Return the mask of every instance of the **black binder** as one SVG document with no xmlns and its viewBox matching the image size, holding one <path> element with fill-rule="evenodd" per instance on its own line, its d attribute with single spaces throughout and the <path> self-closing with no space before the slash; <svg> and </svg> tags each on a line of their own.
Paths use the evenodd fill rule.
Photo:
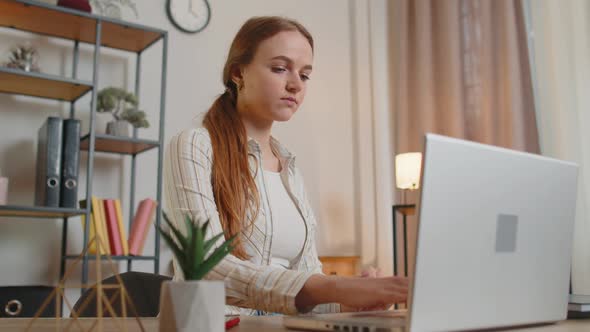
<svg viewBox="0 0 590 332">
<path fill-rule="evenodd" d="M 0 289 L 0 318 L 11 318 L 34 317 L 37 312 L 41 307 L 47 297 L 48 298 L 52 293 L 55 287 L 45 286 L 2 286 Z M 55 317 L 56 311 L 56 300 L 50 300 L 44 310 L 40 313 L 40 317 Z"/>
<path fill-rule="evenodd" d="M 63 126 L 62 119 L 58 117 L 49 117 L 38 132 L 37 164 L 36 173 L 35 205 L 53 207 L 59 207 L 60 199 L 61 171 Z"/>
<path fill-rule="evenodd" d="M 77 199 L 80 143 L 80 120 L 76 119 L 64 119 L 63 124 L 62 168 L 61 179 L 60 206 L 68 208 L 77 208 L 78 199 Z"/>
</svg>

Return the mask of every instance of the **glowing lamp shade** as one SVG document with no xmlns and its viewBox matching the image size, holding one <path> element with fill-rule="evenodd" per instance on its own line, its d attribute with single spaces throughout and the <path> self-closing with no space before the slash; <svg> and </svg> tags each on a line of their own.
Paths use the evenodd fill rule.
<svg viewBox="0 0 590 332">
<path fill-rule="evenodd" d="M 420 176 L 421 170 L 422 154 L 418 152 L 413 152 L 409 153 L 404 153 L 396 155 L 395 160 L 395 168 L 396 184 L 397 188 L 402 189 L 418 189 L 420 184 Z"/>
</svg>

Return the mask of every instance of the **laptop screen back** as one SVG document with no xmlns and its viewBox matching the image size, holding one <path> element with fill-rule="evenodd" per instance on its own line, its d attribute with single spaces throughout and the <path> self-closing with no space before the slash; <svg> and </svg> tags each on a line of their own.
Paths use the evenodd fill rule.
<svg viewBox="0 0 590 332">
<path fill-rule="evenodd" d="M 497 327 L 556 321 L 566 318 L 577 182 L 577 165 L 544 157 L 436 135 L 428 134 L 426 139 L 419 213 L 417 252 L 413 275 L 409 322 L 411 331 L 443 331 Z"/>
</svg>

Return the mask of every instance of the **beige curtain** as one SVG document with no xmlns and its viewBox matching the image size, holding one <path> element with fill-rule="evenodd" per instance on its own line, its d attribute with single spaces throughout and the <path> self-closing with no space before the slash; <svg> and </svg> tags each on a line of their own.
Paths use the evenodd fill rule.
<svg viewBox="0 0 590 332">
<path fill-rule="evenodd" d="M 391 66 L 393 125 L 393 139 L 396 153 L 423 151 L 423 136 L 426 131 L 535 153 L 540 153 L 535 113 L 522 3 L 517 0 L 395 0 L 390 2 Z M 408 221 L 409 256 L 411 265 L 415 252 L 416 222 L 412 216 Z M 398 231 L 397 243 L 398 271 L 403 271 L 403 242 L 402 232 Z M 405 203 L 415 203 L 418 195 L 409 194 Z M 402 230 L 401 217 L 398 213 L 397 220 L 397 229 Z M 401 192 L 396 192 L 396 201 L 400 202 Z"/>
<path fill-rule="evenodd" d="M 424 132 L 430 132 L 538 153 L 539 149 L 522 6 L 520 1 L 512 0 L 394 0 L 392 4 L 393 54 L 394 136 L 396 153 L 422 150 Z"/>
</svg>

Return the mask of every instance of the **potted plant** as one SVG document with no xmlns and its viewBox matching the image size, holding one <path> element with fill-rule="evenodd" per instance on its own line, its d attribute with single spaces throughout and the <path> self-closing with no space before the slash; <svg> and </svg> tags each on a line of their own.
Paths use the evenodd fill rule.
<svg viewBox="0 0 590 332">
<path fill-rule="evenodd" d="M 115 87 L 108 87 L 99 91 L 97 98 L 97 112 L 104 113 L 109 113 L 113 116 L 114 120 L 107 123 L 106 134 L 118 136 L 131 136 L 130 126 L 137 128 L 149 128 L 149 122 L 147 121 L 145 112 L 137 109 L 138 104 L 137 99 L 134 94 L 128 92 L 123 89 Z"/>
<path fill-rule="evenodd" d="M 27 44 L 15 46 L 11 49 L 10 54 L 9 61 L 4 64 L 5 67 L 20 69 L 29 72 L 39 72 L 39 67 L 38 63 L 39 57 L 38 53 L 35 47 Z"/>
<path fill-rule="evenodd" d="M 200 280 L 227 255 L 233 250 L 232 243 L 235 237 L 226 240 L 218 247 L 214 249 L 215 244 L 225 234 L 221 233 L 206 240 L 206 235 L 209 221 L 192 220 L 187 214 L 184 219 L 186 235 L 169 220 L 168 216 L 164 212 L 164 220 L 170 229 L 170 233 L 159 226 L 158 230 L 167 244 L 171 249 L 183 273 L 184 281 L 167 281 L 162 284 L 160 303 L 160 332 L 183 331 L 201 331 L 222 332 L 225 328 L 225 289 L 223 281 L 206 281 Z"/>
</svg>

